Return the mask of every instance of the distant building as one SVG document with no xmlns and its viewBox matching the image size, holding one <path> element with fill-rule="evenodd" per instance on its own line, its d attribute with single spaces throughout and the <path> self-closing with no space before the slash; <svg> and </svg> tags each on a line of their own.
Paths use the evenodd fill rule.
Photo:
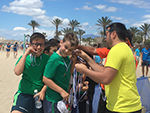
<svg viewBox="0 0 150 113">
<path fill-rule="evenodd" d="M 5 40 L 5 37 L 0 37 L 0 40 Z"/>
<path fill-rule="evenodd" d="M 95 37 L 94 40 L 95 38 L 95 43 L 98 44 L 98 43 L 102 43 L 103 39 L 102 37 Z"/>
</svg>

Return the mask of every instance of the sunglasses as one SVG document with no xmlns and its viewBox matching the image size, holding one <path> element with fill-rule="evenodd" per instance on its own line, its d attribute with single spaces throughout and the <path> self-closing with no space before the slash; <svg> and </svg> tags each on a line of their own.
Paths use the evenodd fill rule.
<svg viewBox="0 0 150 113">
<path fill-rule="evenodd" d="M 115 30 L 109 30 L 111 29 L 107 30 L 109 29 L 104 29 L 104 34 L 106 37 L 106 31 L 113 32 Z"/>
</svg>

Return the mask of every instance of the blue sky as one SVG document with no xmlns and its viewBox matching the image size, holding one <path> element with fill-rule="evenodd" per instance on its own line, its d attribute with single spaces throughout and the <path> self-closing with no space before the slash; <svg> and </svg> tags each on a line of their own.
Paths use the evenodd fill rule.
<svg viewBox="0 0 150 113">
<path fill-rule="evenodd" d="M 83 30 L 87 33 L 84 34 L 90 34 L 99 35 L 97 30 L 98 26 L 94 25 L 96 24 L 98 19 L 101 19 L 102 16 L 106 16 L 113 20 L 113 22 L 121 22 L 125 24 L 127 28 L 132 27 L 138 27 L 142 25 L 144 23 L 149 23 L 150 25 L 150 1 L 148 0 L 0 0 L 0 37 L 5 37 L 5 39 L 10 39 L 23 40 L 23 34 L 32 34 L 32 28 L 27 24 L 32 20 L 38 21 L 37 22 L 41 25 L 34 31 L 41 32 L 46 32 L 47 36 L 48 39 L 53 38 L 55 30 L 55 26 L 51 23 L 51 21 L 57 18 L 61 19 L 63 21 L 63 25 L 60 26 L 59 31 L 63 28 L 69 27 L 68 24 L 70 20 L 75 20 L 75 19 L 79 22 L 82 27 L 79 28 Z"/>
</svg>

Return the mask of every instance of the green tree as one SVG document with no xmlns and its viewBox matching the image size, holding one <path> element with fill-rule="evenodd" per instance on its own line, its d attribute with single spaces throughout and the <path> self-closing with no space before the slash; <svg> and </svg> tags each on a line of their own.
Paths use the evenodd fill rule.
<svg viewBox="0 0 150 113">
<path fill-rule="evenodd" d="M 55 25 L 56 29 L 55 35 L 56 34 L 54 37 L 58 39 L 59 39 L 58 34 L 59 33 L 58 29 L 59 25 L 62 25 L 63 20 L 62 22 L 59 18 L 57 18 L 51 22 L 53 23 L 51 24 Z"/>
<path fill-rule="evenodd" d="M 44 32 L 41 33 L 45 36 L 46 39 L 47 36 L 48 35 Z"/>
<path fill-rule="evenodd" d="M 84 42 L 86 42 L 86 39 L 84 38 L 80 39 Z"/>
<path fill-rule="evenodd" d="M 73 30 L 77 27 L 82 27 L 78 25 L 81 24 L 76 20 L 71 20 L 68 25 L 71 27 L 73 32 L 75 31 Z"/>
<path fill-rule="evenodd" d="M 27 24 L 33 28 L 33 32 L 34 34 L 35 27 L 39 27 L 40 25 L 36 22 L 37 21 L 31 20 L 32 21 Z"/>
<path fill-rule="evenodd" d="M 143 41 L 144 31 L 143 33 L 140 29 L 137 33 L 137 34 L 136 40 L 137 38 L 136 42 L 138 43 L 141 43 Z"/>
<path fill-rule="evenodd" d="M 70 33 L 68 32 L 72 32 L 72 29 L 67 27 L 68 28 L 63 28 L 61 31 L 65 34 Z"/>
<path fill-rule="evenodd" d="M 62 32 L 60 31 L 58 31 L 57 36 L 54 36 L 54 38 L 60 40 L 60 35 L 62 35 Z M 56 35 L 56 32 L 55 33 Z"/>
<path fill-rule="evenodd" d="M 87 41 L 90 46 L 92 41 L 93 41 L 91 37 L 89 37 L 86 39 L 86 43 Z"/>
<path fill-rule="evenodd" d="M 144 38 L 143 42 L 147 41 L 146 40 L 146 35 L 147 37 L 149 30 L 150 32 L 150 24 L 146 23 L 143 24 L 145 25 L 141 25 L 140 28 L 144 33 Z"/>
<path fill-rule="evenodd" d="M 80 46 L 81 44 L 81 39 L 82 35 L 86 32 L 83 30 L 79 29 L 77 32 L 78 36 L 79 34 L 80 42 Z"/>
<path fill-rule="evenodd" d="M 102 17 L 101 19 L 98 19 L 96 25 L 101 27 L 97 28 L 100 29 L 102 28 L 103 30 L 104 31 L 106 27 L 107 26 L 111 24 L 113 20 L 109 19 L 106 15 L 106 17 Z"/>
<path fill-rule="evenodd" d="M 132 43 L 136 42 L 135 41 L 135 37 L 139 31 L 137 27 L 130 27 L 129 29 L 133 35 Z"/>
</svg>

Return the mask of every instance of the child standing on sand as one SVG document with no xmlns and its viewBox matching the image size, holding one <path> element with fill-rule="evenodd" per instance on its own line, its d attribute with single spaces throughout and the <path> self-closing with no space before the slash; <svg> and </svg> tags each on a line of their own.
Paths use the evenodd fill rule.
<svg viewBox="0 0 150 113">
<path fill-rule="evenodd" d="M 11 113 L 43 113 L 43 108 L 38 109 L 36 108 L 35 107 L 34 94 L 34 90 L 37 89 L 39 93 L 36 95 L 39 95 L 39 100 L 43 100 L 45 95 L 44 91 L 43 93 L 44 86 L 43 88 L 44 84 L 42 81 L 44 69 L 47 62 L 49 58 L 49 56 L 43 53 L 43 52 L 45 45 L 45 36 L 40 33 L 33 33 L 31 37 L 30 38 L 30 47 L 28 47 L 24 54 L 18 60 L 14 69 L 15 74 L 18 76 L 22 74 L 22 78 L 19 84 L 19 86 L 18 90 L 15 95 L 14 98 L 13 107 L 12 105 Z"/>
<path fill-rule="evenodd" d="M 11 46 L 9 41 L 6 46 L 6 57 L 7 59 L 10 55 L 10 52 Z"/>
</svg>

